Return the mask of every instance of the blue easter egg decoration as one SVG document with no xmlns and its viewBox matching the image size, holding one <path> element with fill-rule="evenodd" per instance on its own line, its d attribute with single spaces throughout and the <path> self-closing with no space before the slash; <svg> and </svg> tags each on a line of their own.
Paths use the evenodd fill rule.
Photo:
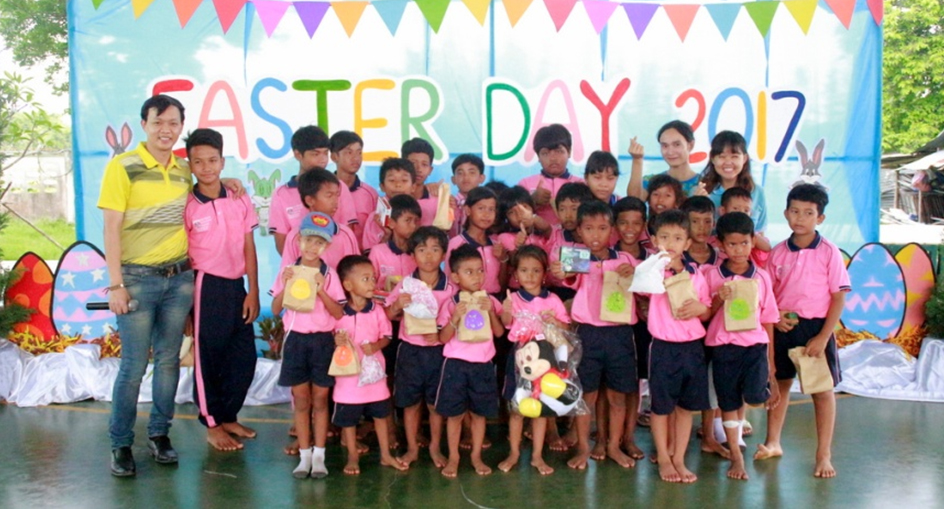
<svg viewBox="0 0 944 509">
<path fill-rule="evenodd" d="M 841 318 L 844 325 L 853 331 L 866 330 L 883 339 L 895 336 L 898 332 L 903 321 L 906 307 L 906 293 L 902 270 L 892 253 L 883 245 L 875 243 L 863 245 L 852 257 L 848 266 L 848 271 L 852 288 L 846 297 L 844 310 Z"/>
</svg>

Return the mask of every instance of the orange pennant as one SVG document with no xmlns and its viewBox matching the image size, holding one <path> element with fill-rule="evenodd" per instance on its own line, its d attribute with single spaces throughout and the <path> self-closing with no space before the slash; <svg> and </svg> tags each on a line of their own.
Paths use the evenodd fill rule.
<svg viewBox="0 0 944 509">
<path fill-rule="evenodd" d="M 514 27 L 531 4 L 533 0 L 502 0 L 511 26 Z"/>
<path fill-rule="evenodd" d="M 365 1 L 343 1 L 341 2 L 331 2 L 331 5 L 345 30 L 348 36 L 351 37 L 363 13 L 369 2 Z"/>
<path fill-rule="evenodd" d="M 154 0 L 131 0 L 132 5 L 135 19 L 138 19 L 143 13 L 151 4 Z"/>
<path fill-rule="evenodd" d="M 192 16 L 203 0 L 173 0 L 175 8 L 181 27 L 181 28 L 185 28 Z"/>
<path fill-rule="evenodd" d="M 691 4 L 667 4 L 662 6 L 681 40 L 684 41 L 700 6 Z"/>
<path fill-rule="evenodd" d="M 484 26 L 485 21 L 491 1 L 492 0 L 462 0 L 468 9 L 480 24 L 482 26 Z"/>
</svg>

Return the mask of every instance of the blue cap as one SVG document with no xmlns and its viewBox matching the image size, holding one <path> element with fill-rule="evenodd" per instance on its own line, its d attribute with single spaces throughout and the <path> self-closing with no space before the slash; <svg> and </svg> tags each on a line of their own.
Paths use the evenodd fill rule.
<svg viewBox="0 0 944 509">
<path fill-rule="evenodd" d="M 317 212 L 306 214 L 301 222 L 300 231 L 300 236 L 319 236 L 330 242 L 336 230 L 336 226 L 331 217 L 325 214 Z"/>
</svg>

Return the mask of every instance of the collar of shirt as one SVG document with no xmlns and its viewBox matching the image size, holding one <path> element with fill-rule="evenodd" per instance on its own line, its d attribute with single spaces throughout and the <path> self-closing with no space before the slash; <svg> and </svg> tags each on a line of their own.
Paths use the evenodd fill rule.
<svg viewBox="0 0 944 509">
<path fill-rule="evenodd" d="M 612 260 L 618 258 L 618 251 L 613 248 L 608 248 L 608 258 L 605 260 Z M 602 259 L 600 259 L 591 253 L 590 258 L 591 261 L 594 262 L 605 261 Z"/>
<path fill-rule="evenodd" d="M 150 169 L 162 166 L 148 150 L 147 150 L 145 142 L 140 142 L 136 150 L 142 161 L 147 168 Z M 175 166 L 182 167 L 177 157 L 172 152 L 169 165 L 164 169 L 167 170 Z"/>
<path fill-rule="evenodd" d="M 193 186 L 193 194 L 195 198 L 199 203 L 204 204 L 208 203 L 214 200 L 214 198 L 207 197 L 207 196 L 199 192 L 198 186 Z M 220 194 L 218 198 L 227 198 L 226 188 L 221 185 Z"/>
<path fill-rule="evenodd" d="M 361 185 L 361 181 L 357 175 L 355 175 L 354 182 L 349 188 L 350 191 L 353 192 L 359 189 Z"/>
<path fill-rule="evenodd" d="M 447 287 L 447 279 L 445 274 L 441 269 L 439 272 L 439 278 L 436 284 L 432 289 L 434 291 L 444 291 Z M 417 279 L 420 279 L 419 269 L 416 269 L 411 276 Z"/>
<path fill-rule="evenodd" d="M 394 255 L 403 255 L 404 253 L 396 244 L 396 242 L 391 238 L 387 243 L 389 248 Z"/>
<path fill-rule="evenodd" d="M 683 261 L 683 265 L 685 272 L 686 270 L 689 274 L 693 274 L 697 271 L 696 270 L 692 265 Z M 667 269 L 667 271 L 672 275 L 676 275 L 680 273 L 678 272 L 673 269 Z"/>
<path fill-rule="evenodd" d="M 692 264 L 696 266 L 705 265 L 715 265 L 717 262 L 718 254 L 716 250 L 710 246 L 709 246 L 711 254 L 706 262 L 700 263 L 692 257 L 688 251 L 683 252 L 683 261 L 687 264 Z"/>
<path fill-rule="evenodd" d="M 298 179 L 297 175 L 293 175 L 287 183 L 287 187 L 292 188 L 297 188 L 298 186 Z"/>
<path fill-rule="evenodd" d="M 539 297 L 545 299 L 549 296 L 549 292 L 546 288 L 542 287 L 540 293 L 536 296 L 531 294 L 522 288 L 518 290 L 518 294 L 524 301 L 529 302 L 533 301 L 534 298 Z"/>
<path fill-rule="evenodd" d="M 319 270 L 322 276 L 326 276 L 328 271 L 328 267 L 327 264 L 320 260 L 319 261 L 320 263 Z M 295 265 L 301 265 L 302 260 L 301 256 L 296 260 Z"/>
<path fill-rule="evenodd" d="M 737 274 L 733 272 L 727 268 L 727 260 L 718 267 L 722 276 L 727 279 L 737 275 L 741 276 L 745 278 L 750 279 L 754 277 L 756 270 L 754 263 L 748 260 L 749 265 L 748 270 L 742 274 Z"/>
<path fill-rule="evenodd" d="M 467 229 L 461 233 L 463 237 L 467 242 L 468 244 L 478 249 L 487 246 L 491 246 L 492 244 L 491 238 L 486 234 L 485 239 L 486 237 L 486 244 L 480 244 L 468 234 Z"/>
<path fill-rule="evenodd" d="M 817 248 L 821 241 L 821 236 L 817 231 L 813 240 L 806 248 L 802 248 L 793 243 L 792 236 L 787 239 L 787 245 L 790 251 L 795 252 L 801 251 L 803 249 L 813 249 Z"/>
<path fill-rule="evenodd" d="M 575 239 L 574 233 L 572 230 L 568 230 L 561 228 L 562 233 L 562 237 L 565 241 L 574 243 L 578 242 Z"/>
<path fill-rule="evenodd" d="M 561 175 L 553 176 L 549 174 L 543 169 L 541 171 L 541 175 L 546 178 L 551 179 L 567 179 L 571 178 L 571 174 L 570 174 L 569 170 L 565 169 L 565 170 Z"/>
<path fill-rule="evenodd" d="M 368 299 L 366 304 L 364 308 L 359 311 L 353 309 L 349 302 L 343 306 L 343 310 L 344 314 L 348 316 L 353 316 L 359 313 L 368 313 L 372 311 L 374 304 L 372 300 Z"/>
</svg>

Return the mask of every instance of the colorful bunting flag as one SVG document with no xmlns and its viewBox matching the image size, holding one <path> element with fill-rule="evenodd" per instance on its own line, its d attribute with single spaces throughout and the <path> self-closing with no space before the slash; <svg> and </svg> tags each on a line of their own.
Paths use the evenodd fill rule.
<svg viewBox="0 0 944 509">
<path fill-rule="evenodd" d="M 593 26 L 597 34 L 600 34 L 615 10 L 620 4 L 605 0 L 584 0 L 583 4 Z"/>
<path fill-rule="evenodd" d="M 374 7 L 392 35 L 395 35 L 405 10 L 407 4 L 410 0 L 382 0 L 373 2 L 370 4 Z"/>
<path fill-rule="evenodd" d="M 840 21 L 845 27 L 847 29 L 849 29 L 854 11 L 856 2 L 856 0 L 825 0 L 827 4 Z"/>
<path fill-rule="evenodd" d="M 154 0 L 131 0 L 132 5 L 135 19 L 138 19 L 143 13 L 151 4 Z"/>
<path fill-rule="evenodd" d="M 246 3 L 246 0 L 212 0 L 217 13 L 217 17 L 219 21 L 224 34 L 227 33 L 235 19 L 242 10 Z"/>
<path fill-rule="evenodd" d="M 351 37 L 365 9 L 369 2 L 365 1 L 341 1 L 339 2 L 331 2 L 332 7 L 339 19 L 348 36 Z"/>
<path fill-rule="evenodd" d="M 677 33 L 682 41 L 684 42 L 695 16 L 699 8 L 699 5 L 691 4 L 665 4 L 663 7 Z"/>
<path fill-rule="evenodd" d="M 271 37 L 288 8 L 292 4 L 279 0 L 253 0 L 254 7 L 268 37 Z"/>
<path fill-rule="evenodd" d="M 504 6 L 511 26 L 514 27 L 521 17 L 531 4 L 533 0 L 502 0 Z"/>
<path fill-rule="evenodd" d="M 768 33 L 779 3 L 778 1 L 756 1 L 743 4 L 745 8 L 757 27 L 762 37 L 766 37 Z"/>
<path fill-rule="evenodd" d="M 175 8 L 181 27 L 184 28 L 187 24 L 195 11 L 202 2 L 202 0 L 173 0 Z"/>
<path fill-rule="evenodd" d="M 93 6 L 95 10 L 97 10 L 103 2 L 105 0 L 92 0 Z"/>
<path fill-rule="evenodd" d="M 880 26 L 883 20 L 884 12 L 884 0 L 867 0 L 867 4 L 869 9 L 876 24 Z"/>
<path fill-rule="evenodd" d="M 481 26 L 484 26 L 485 21 L 491 1 L 492 0 L 462 0 L 468 9 L 474 16 Z"/>
<path fill-rule="evenodd" d="M 576 3 L 576 0 L 544 0 L 545 5 L 555 25 L 557 31 L 559 32 L 572 11 Z"/>
<path fill-rule="evenodd" d="M 788 0 L 783 3 L 793 17 L 797 24 L 804 34 L 808 34 L 811 23 L 818 4 L 818 0 Z"/>
<path fill-rule="evenodd" d="M 414 0 L 430 26 L 437 34 L 451 1 L 450 0 Z"/>
<path fill-rule="evenodd" d="M 641 38 L 651 20 L 658 8 L 658 4 L 646 3 L 624 3 L 623 7 L 633 28 L 638 40 Z"/>
<path fill-rule="evenodd" d="M 719 4 L 705 4 L 705 7 L 725 41 L 727 40 L 741 8 L 741 4 L 735 3 L 723 3 Z"/>
<path fill-rule="evenodd" d="M 295 1 L 294 4 L 295 9 L 307 32 L 311 39 L 320 25 L 330 5 L 328 2 L 305 1 Z"/>
</svg>

